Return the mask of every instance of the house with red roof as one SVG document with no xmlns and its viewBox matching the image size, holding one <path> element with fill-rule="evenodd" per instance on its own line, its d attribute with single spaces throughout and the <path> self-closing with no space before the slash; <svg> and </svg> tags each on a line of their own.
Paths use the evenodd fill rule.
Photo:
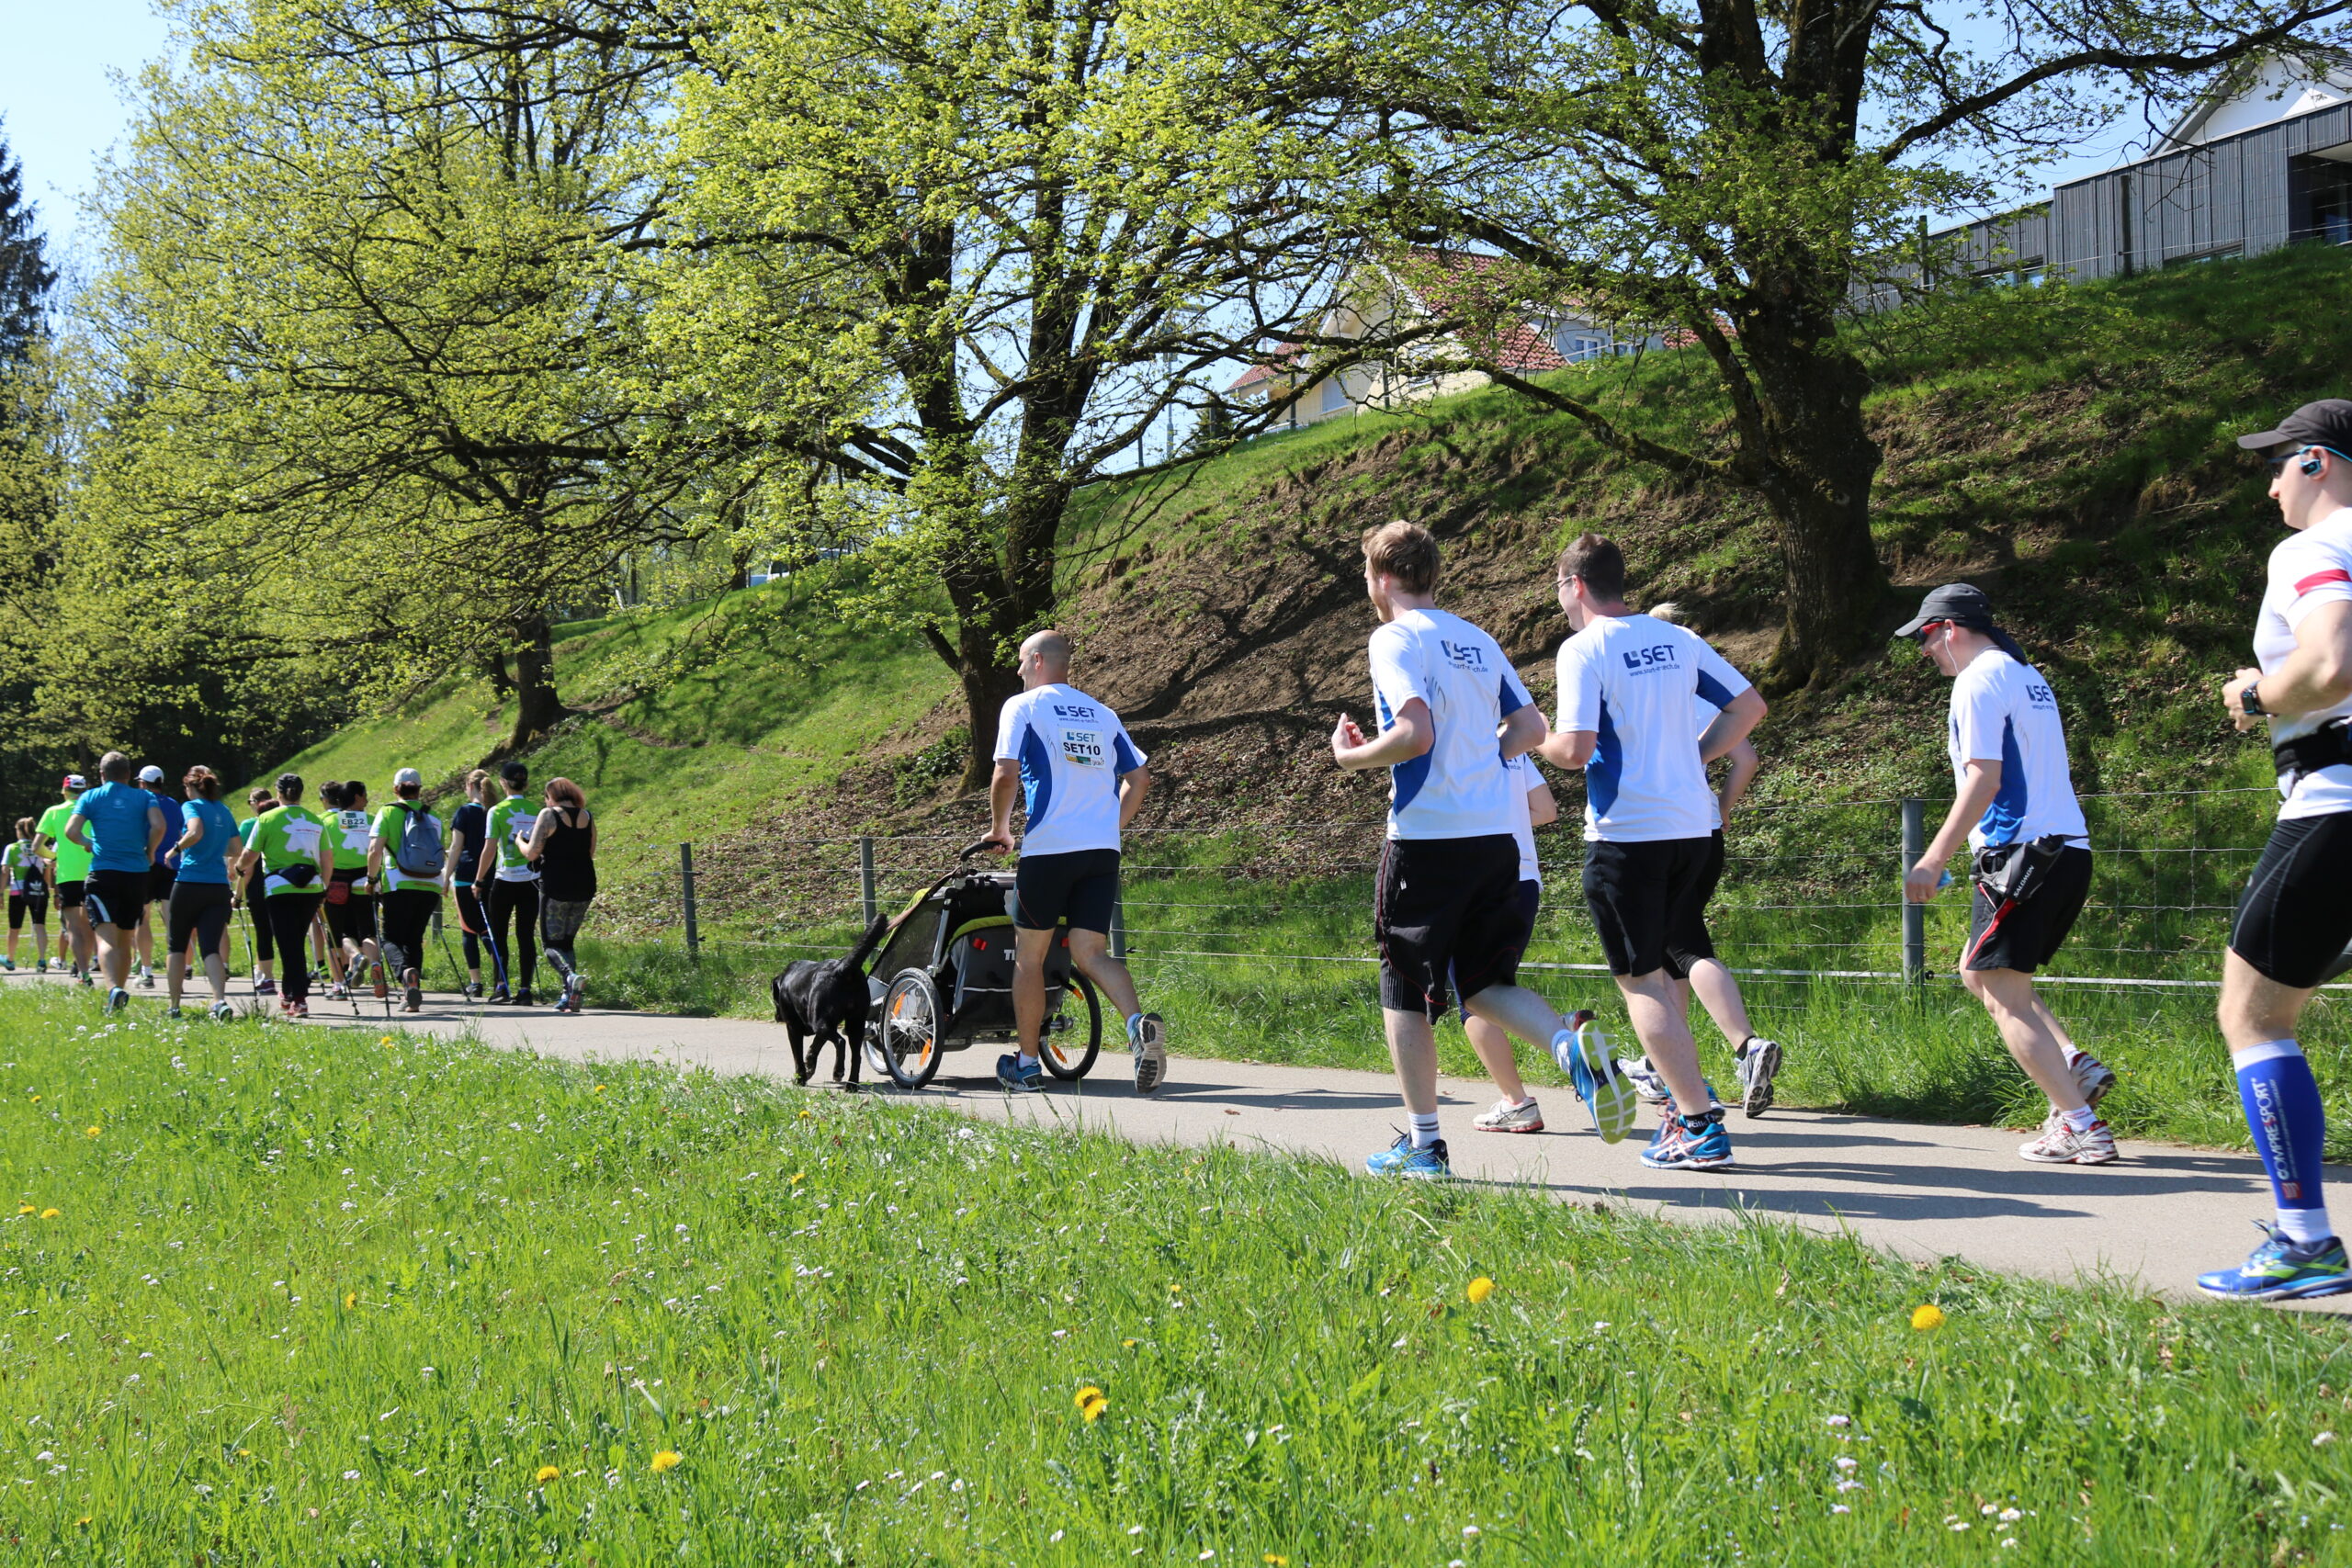
<svg viewBox="0 0 2352 1568">
<path fill-rule="evenodd" d="M 1666 344 L 1656 332 L 1606 320 L 1577 302 L 1526 299 L 1528 274 L 1506 258 L 1477 253 L 1412 247 L 1358 267 L 1303 335 L 1316 341 L 1278 343 L 1227 386 L 1226 400 L 1238 406 L 1262 406 L 1297 394 L 1283 423 L 1295 428 L 1369 409 L 1394 410 L 1436 396 L 1475 389 L 1492 379 L 1474 360 L 1524 377 L 1560 370 L 1574 364 Z M 1454 319 L 1464 323 L 1442 333 L 1416 337 L 1415 328 Z M 1408 338 L 1374 350 L 1348 347 Z"/>
</svg>

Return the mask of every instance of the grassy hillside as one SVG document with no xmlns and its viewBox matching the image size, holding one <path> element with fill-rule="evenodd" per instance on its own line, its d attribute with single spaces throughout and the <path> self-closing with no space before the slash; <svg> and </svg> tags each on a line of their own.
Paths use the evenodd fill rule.
<svg viewBox="0 0 2352 1568">
<path fill-rule="evenodd" d="M 1128 916 L 1147 967 L 1193 1050 L 1379 1064 L 1361 964 L 1381 780 L 1339 775 L 1324 750 L 1333 713 L 1364 705 L 1358 532 L 1392 515 L 1427 520 L 1448 542 L 1449 602 L 1496 631 L 1543 699 L 1564 625 L 1551 601 L 1548 557 L 1566 535 L 1595 526 L 1626 543 L 1641 604 L 1676 599 L 1738 663 L 1761 665 L 1777 625 L 1780 569 L 1769 523 L 1749 502 L 1667 482 L 1598 448 L 1570 423 L 1491 390 L 1268 438 L 1174 479 L 1089 492 L 1065 559 L 1066 618 L 1082 637 L 1081 682 L 1116 705 L 1152 755 L 1158 787 L 1141 822 Z M 2241 661 L 2276 524 L 2261 472 L 2230 441 L 2305 399 L 2341 392 L 2352 351 L 2352 257 L 2313 248 L 2086 288 L 1967 293 L 1852 328 L 1879 381 L 1869 415 L 1885 454 L 1876 534 L 1899 586 L 1876 614 L 1891 629 L 1927 584 L 1965 576 L 1985 585 L 2062 695 L 2103 860 L 2094 908 L 2068 959 L 2077 974 L 2209 976 L 2233 887 L 2262 830 L 2266 756 L 2219 720 L 2216 682 Z M 854 832 L 926 834 L 883 847 L 886 898 L 929 878 L 984 811 L 952 793 L 964 716 L 946 672 L 912 637 L 852 627 L 813 579 L 700 605 L 565 628 L 558 669 L 573 717 L 532 763 L 581 780 L 607 825 L 603 937 L 657 942 L 603 960 L 627 997 L 671 1005 L 756 1009 L 765 975 L 795 949 L 726 943 L 842 943 L 854 922 Z M 1758 739 L 1769 763 L 1735 839 L 1724 934 L 1734 962 L 1764 968 L 1886 970 L 1896 963 L 1894 796 L 1948 797 L 1940 680 L 1907 649 L 1781 702 Z M 1759 1023 L 1807 1049 L 1799 1096 L 1977 1118 L 2013 1113 L 2012 1082 L 1964 1008 L 1905 1064 L 1877 1073 L 1849 1050 L 1872 1006 L 1758 979 Z M 505 722 L 486 688 L 451 682 L 396 716 L 346 731 L 298 761 L 311 775 L 381 777 L 404 761 L 447 779 L 489 749 Z M 1722 416 L 1702 365 L 1663 355 L 1562 375 L 1701 446 Z M 2201 998 L 2133 995 L 2084 1007 L 2110 1050 L 2128 1058 L 2208 1036 Z M 2148 1056 L 2139 1127 L 2229 1136 L 2229 1102 L 2199 1093 L 2201 1044 L 2175 1063 Z M 1572 834 L 1547 834 L 1550 912 L 1536 957 L 1575 964 L 1598 957 L 1575 908 Z M 676 842 L 695 841 L 705 930 L 720 942 L 698 967 L 677 962 Z M 1930 964 L 1947 967 L 1961 911 L 1947 902 L 1930 919 Z M 1600 984 L 1573 970 L 1550 983 L 1591 1002 Z M 1577 780 L 1559 779 L 1564 818 L 1580 809 Z M 2239 788 L 2199 799 L 2154 792 Z"/>
</svg>

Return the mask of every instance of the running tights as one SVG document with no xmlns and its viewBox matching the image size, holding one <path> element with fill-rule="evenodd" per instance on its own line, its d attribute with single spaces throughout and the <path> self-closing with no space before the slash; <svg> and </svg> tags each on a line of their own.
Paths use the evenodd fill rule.
<svg viewBox="0 0 2352 1568">
<path fill-rule="evenodd" d="M 543 942 L 549 962 L 568 983 L 578 976 L 578 965 L 573 945 L 589 912 L 591 900 L 566 900 L 548 898 L 543 901 L 541 920 Z"/>
<path fill-rule="evenodd" d="M 502 971 L 500 982 L 520 992 L 531 989 L 538 958 L 536 932 L 539 906 L 539 888 L 537 881 L 492 881 L 485 927 Z"/>
<path fill-rule="evenodd" d="M 277 951 L 288 956 L 279 977 L 281 997 L 289 1001 L 307 1002 L 311 975 L 308 964 L 302 960 L 310 930 L 322 904 L 323 893 L 285 893 L 263 898 Z"/>
<path fill-rule="evenodd" d="M 439 894 L 435 888 L 401 888 L 385 892 L 379 901 L 388 971 L 396 983 L 405 970 L 413 968 L 423 979 L 426 936 L 431 919 L 439 908 Z"/>
<path fill-rule="evenodd" d="M 482 964 L 482 933 L 487 931 L 486 918 L 472 884 L 456 883 L 453 888 L 462 933 L 462 955 L 469 971 L 479 972 Z"/>
<path fill-rule="evenodd" d="M 245 886 L 245 906 L 250 920 L 252 955 L 256 964 L 272 963 L 274 958 L 275 944 L 271 920 L 267 913 L 268 900 L 262 877 L 256 874 L 248 879 Z"/>
</svg>

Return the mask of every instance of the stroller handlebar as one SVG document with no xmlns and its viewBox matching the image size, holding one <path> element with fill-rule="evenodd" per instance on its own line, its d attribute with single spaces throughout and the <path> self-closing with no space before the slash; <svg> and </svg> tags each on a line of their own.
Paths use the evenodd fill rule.
<svg viewBox="0 0 2352 1568">
<path fill-rule="evenodd" d="M 989 846 L 992 840 L 988 838 L 983 838 L 966 846 L 958 852 L 956 858 L 959 864 Z"/>
</svg>

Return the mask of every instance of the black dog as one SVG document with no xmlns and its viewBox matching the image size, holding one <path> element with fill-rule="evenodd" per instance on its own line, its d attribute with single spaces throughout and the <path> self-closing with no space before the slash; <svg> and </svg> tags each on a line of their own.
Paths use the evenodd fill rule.
<svg viewBox="0 0 2352 1568">
<path fill-rule="evenodd" d="M 859 1081 L 859 1065 L 872 1001 L 864 967 L 888 930 L 888 919 L 878 916 L 854 950 L 842 959 L 795 961 L 772 980 L 775 1021 L 786 1025 L 795 1061 L 797 1083 L 806 1085 L 815 1072 L 823 1045 L 830 1040 L 837 1049 L 833 1080 L 854 1085 Z"/>
</svg>

